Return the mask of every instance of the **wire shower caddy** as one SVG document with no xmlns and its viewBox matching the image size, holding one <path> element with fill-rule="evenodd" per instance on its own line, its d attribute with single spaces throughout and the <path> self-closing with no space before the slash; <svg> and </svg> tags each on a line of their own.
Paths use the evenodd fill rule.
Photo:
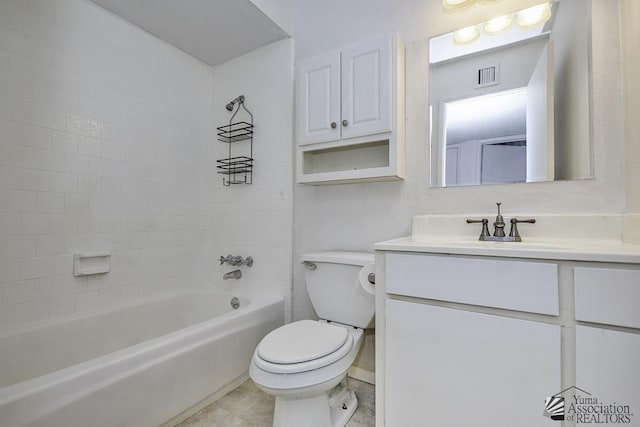
<svg viewBox="0 0 640 427">
<path fill-rule="evenodd" d="M 245 95 L 241 95 L 226 105 L 226 109 L 233 112 L 228 125 L 217 127 L 218 140 L 228 144 L 228 157 L 226 158 L 217 160 L 218 166 L 217 165 L 218 173 L 223 175 L 223 185 L 228 186 L 235 184 L 252 184 L 253 154 L 253 114 L 244 106 Z M 232 156 L 232 146 L 234 143 L 248 140 L 249 144 L 249 156 Z M 240 109 L 244 110 L 248 116 L 248 121 L 239 121 L 233 122 Z"/>
</svg>

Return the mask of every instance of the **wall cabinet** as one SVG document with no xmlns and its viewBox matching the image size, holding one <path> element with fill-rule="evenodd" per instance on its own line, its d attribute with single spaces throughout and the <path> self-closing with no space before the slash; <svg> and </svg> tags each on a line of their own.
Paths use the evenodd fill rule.
<svg viewBox="0 0 640 427">
<path fill-rule="evenodd" d="M 369 180 L 399 178 L 403 176 L 404 124 L 404 48 L 398 34 L 387 34 L 330 52 L 297 63 L 296 77 L 297 109 L 298 182 L 310 184 L 358 180 Z"/>
<path fill-rule="evenodd" d="M 379 250 L 376 260 L 377 272 L 376 341 L 377 425 L 393 427 L 414 425 L 455 426 L 465 425 L 482 426 L 510 425 L 527 426 L 551 425 L 556 422 L 542 416 L 545 398 L 559 394 L 565 399 L 563 427 L 571 427 L 585 423 L 640 425 L 640 310 L 640 265 L 631 263 L 597 262 L 483 256 L 472 256 Z M 621 412 L 611 418 L 606 415 L 589 416 L 576 407 L 615 404 Z"/>
</svg>

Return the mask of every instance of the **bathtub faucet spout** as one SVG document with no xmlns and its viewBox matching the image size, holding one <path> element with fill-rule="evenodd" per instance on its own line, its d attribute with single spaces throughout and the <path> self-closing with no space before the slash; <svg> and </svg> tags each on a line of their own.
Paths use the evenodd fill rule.
<svg viewBox="0 0 640 427">
<path fill-rule="evenodd" d="M 224 274 L 223 279 L 225 280 L 230 279 L 232 278 L 237 279 L 241 278 L 242 274 L 240 270 L 238 269 Z"/>
</svg>

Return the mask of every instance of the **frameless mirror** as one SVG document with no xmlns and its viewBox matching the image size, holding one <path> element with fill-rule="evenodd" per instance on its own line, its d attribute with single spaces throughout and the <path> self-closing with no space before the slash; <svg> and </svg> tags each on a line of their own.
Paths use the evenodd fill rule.
<svg viewBox="0 0 640 427">
<path fill-rule="evenodd" d="M 592 177 L 592 162 L 589 113 L 589 82 L 591 15 L 590 0 L 557 0 L 537 7 L 549 14 L 543 22 L 528 21 L 529 16 L 522 11 L 431 39 L 429 45 L 430 77 L 431 151 L 431 185 L 435 187 L 469 185 L 584 179 Z"/>
</svg>

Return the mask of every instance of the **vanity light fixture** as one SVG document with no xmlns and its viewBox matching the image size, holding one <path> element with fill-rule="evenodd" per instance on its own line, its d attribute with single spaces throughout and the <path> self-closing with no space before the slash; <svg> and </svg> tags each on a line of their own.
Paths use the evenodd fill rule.
<svg viewBox="0 0 640 427">
<path fill-rule="evenodd" d="M 481 33 L 480 28 L 487 35 L 496 35 L 506 31 L 512 27 L 514 20 L 517 21 L 518 28 L 525 30 L 531 29 L 542 25 L 550 18 L 552 14 L 550 2 L 547 2 L 522 10 L 513 14 L 498 16 L 484 23 L 471 26 L 457 30 L 453 34 L 453 43 L 456 45 L 466 45 L 475 41 L 480 37 Z M 475 1 L 455 0 L 443 0 L 443 6 L 448 9 L 455 10 L 469 5 Z M 478 0 L 484 3 L 502 1 L 500 0 Z"/>
<path fill-rule="evenodd" d="M 551 16 L 551 8 L 549 3 L 544 3 L 523 10 L 517 13 L 517 23 L 518 27 L 525 29 L 529 29 L 541 25 L 548 20 Z"/>
<path fill-rule="evenodd" d="M 477 24 L 472 26 L 466 27 L 458 30 L 453 33 L 453 43 L 457 45 L 463 45 L 471 43 L 478 39 L 480 36 L 480 31 Z"/>
<path fill-rule="evenodd" d="M 505 31 L 511 27 L 513 23 L 513 15 L 503 15 L 494 18 L 490 20 L 483 25 L 483 32 L 488 35 L 493 35 L 498 34 Z"/>
<path fill-rule="evenodd" d="M 445 9 L 452 10 L 457 10 L 468 7 L 469 6 L 476 2 L 476 0 L 442 0 L 442 4 Z"/>
</svg>

